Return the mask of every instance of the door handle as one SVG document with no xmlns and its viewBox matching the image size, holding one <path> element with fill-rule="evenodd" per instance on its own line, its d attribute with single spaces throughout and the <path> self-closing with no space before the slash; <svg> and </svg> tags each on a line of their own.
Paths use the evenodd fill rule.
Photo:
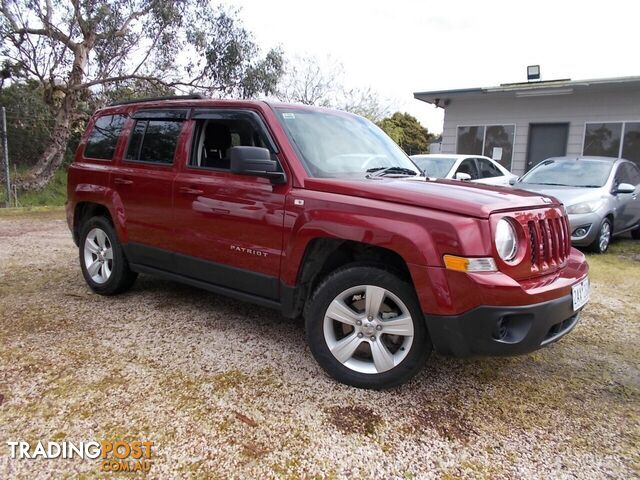
<svg viewBox="0 0 640 480">
<path fill-rule="evenodd" d="M 204 191 L 199 189 L 195 189 L 190 187 L 180 187 L 179 190 L 180 193 L 192 195 L 200 195 L 204 193 Z"/>
<path fill-rule="evenodd" d="M 114 179 L 114 183 L 118 185 L 132 185 L 134 182 L 131 180 L 126 179 L 117 177 L 117 178 Z"/>
</svg>

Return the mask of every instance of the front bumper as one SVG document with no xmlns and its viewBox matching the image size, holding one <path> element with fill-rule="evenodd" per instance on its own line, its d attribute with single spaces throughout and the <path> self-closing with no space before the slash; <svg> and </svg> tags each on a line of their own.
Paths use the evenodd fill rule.
<svg viewBox="0 0 640 480">
<path fill-rule="evenodd" d="M 439 353 L 463 357 L 474 355 L 517 355 L 531 352 L 556 341 L 571 331 L 578 322 L 580 311 L 573 311 L 572 295 L 568 295 L 560 298 L 532 305 L 522 306 L 480 306 L 460 315 L 446 316 L 424 315 L 434 348 Z"/>
</svg>

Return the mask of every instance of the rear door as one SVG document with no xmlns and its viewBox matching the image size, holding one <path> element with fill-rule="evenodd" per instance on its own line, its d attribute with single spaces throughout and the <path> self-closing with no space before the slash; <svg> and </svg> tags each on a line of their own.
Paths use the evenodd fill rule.
<svg viewBox="0 0 640 480">
<path fill-rule="evenodd" d="M 155 266 L 159 268 L 168 267 L 169 259 L 167 252 L 173 248 L 174 228 L 172 216 L 172 186 L 176 173 L 175 158 L 188 110 L 146 110 L 135 113 L 128 123 L 128 144 L 122 159 L 114 169 L 111 179 L 112 187 L 118 194 L 121 203 L 118 214 L 123 216 L 128 238 L 126 249 L 131 262 Z"/>
<path fill-rule="evenodd" d="M 204 109 L 194 111 L 193 116 L 190 153 L 186 162 L 180 165 L 173 189 L 177 249 L 176 268 L 180 274 L 216 285 L 276 300 L 279 294 L 279 274 L 283 243 L 283 229 L 285 198 L 288 185 L 273 185 L 268 179 L 230 173 L 229 148 L 236 146 L 257 146 L 270 149 L 273 159 L 277 160 L 277 149 L 258 113 L 250 110 L 238 109 Z"/>
</svg>

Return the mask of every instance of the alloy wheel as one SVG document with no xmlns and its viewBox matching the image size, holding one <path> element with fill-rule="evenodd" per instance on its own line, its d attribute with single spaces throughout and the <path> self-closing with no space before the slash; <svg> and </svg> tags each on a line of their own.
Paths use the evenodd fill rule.
<svg viewBox="0 0 640 480">
<path fill-rule="evenodd" d="M 330 304 L 325 313 L 323 328 L 324 338 L 331 353 L 338 361 L 351 370 L 362 373 L 373 374 L 385 372 L 400 364 L 408 354 L 414 339 L 414 331 L 413 320 L 406 305 L 395 295 L 387 289 L 372 285 L 362 285 L 347 289 L 338 295 Z"/>
<path fill-rule="evenodd" d="M 599 236 L 599 247 L 601 252 L 605 252 L 609 245 L 611 238 L 611 227 L 610 222 L 606 221 L 602 224 Z"/>
<path fill-rule="evenodd" d="M 87 272 L 93 281 L 98 284 L 103 284 L 107 282 L 112 274 L 113 266 L 113 249 L 111 241 L 105 232 L 99 228 L 93 228 L 86 236 L 84 244 L 84 261 Z"/>
</svg>

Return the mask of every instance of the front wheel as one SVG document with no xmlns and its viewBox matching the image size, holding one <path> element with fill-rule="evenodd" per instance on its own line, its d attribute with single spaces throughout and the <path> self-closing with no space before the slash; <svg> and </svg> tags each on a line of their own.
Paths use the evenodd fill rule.
<svg viewBox="0 0 640 480">
<path fill-rule="evenodd" d="M 318 363 L 334 378 L 343 383 L 361 388 L 382 389 L 399 385 L 407 381 L 421 369 L 432 349 L 420 306 L 412 285 L 392 273 L 377 267 L 351 266 L 332 273 L 317 287 L 305 309 L 305 319 L 307 338 L 311 350 Z"/>
<path fill-rule="evenodd" d="M 113 295 L 128 290 L 133 284 L 137 276 L 135 272 L 131 271 L 114 229 L 109 220 L 103 217 L 92 217 L 81 227 L 79 246 L 79 253 L 82 272 L 86 282 L 92 290 L 101 295 Z"/>
<path fill-rule="evenodd" d="M 602 222 L 599 229 L 597 237 L 591 245 L 590 248 L 593 252 L 603 254 L 608 250 L 611 241 L 612 235 L 612 226 L 611 222 L 608 218 L 604 218 Z"/>
</svg>

